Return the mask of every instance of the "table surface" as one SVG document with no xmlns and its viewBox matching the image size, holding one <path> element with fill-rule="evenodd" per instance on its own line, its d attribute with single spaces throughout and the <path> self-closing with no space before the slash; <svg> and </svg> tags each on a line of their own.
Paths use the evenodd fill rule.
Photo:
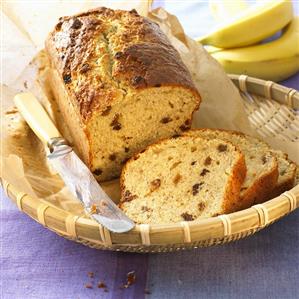
<svg viewBox="0 0 299 299">
<path fill-rule="evenodd" d="M 136 254 L 99 251 L 67 240 L 46 229 L 18 210 L 2 192 L 1 195 L 0 225 L 1 241 L 0 255 L 1 275 L 1 299 L 58 299 L 109 298 L 113 299 L 126 298 L 156 298 L 161 299 L 190 297 L 188 298 L 247 298 L 264 299 L 281 298 L 289 299 L 299 298 L 299 286 L 298 282 L 299 272 L 299 210 L 296 211 L 262 231 L 248 238 L 225 245 L 175 253 L 153 254 Z M 167 9 L 177 14 L 183 22 L 187 33 L 194 37 L 197 21 L 195 12 L 202 12 L 206 8 L 200 3 L 189 2 L 184 6 L 180 1 L 178 6 L 165 5 Z M 126 274 L 130 271 L 136 271 L 136 283 L 126 290 L 119 287 L 126 282 Z M 286 86 L 299 89 L 299 73 L 281 84 Z M 103 281 L 107 286 L 107 292 L 97 287 L 98 281 Z M 93 278 L 88 276 L 89 271 L 95 273 Z M 86 288 L 86 284 L 91 284 L 93 288 Z"/>
</svg>

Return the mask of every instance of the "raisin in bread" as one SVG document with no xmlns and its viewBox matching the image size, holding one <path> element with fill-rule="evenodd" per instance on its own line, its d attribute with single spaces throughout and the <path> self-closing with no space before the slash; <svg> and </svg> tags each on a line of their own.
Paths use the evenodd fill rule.
<svg viewBox="0 0 299 299">
<path fill-rule="evenodd" d="M 272 191 L 270 197 L 269 195 L 269 199 L 273 198 L 292 188 L 294 186 L 296 173 L 297 165 L 293 162 L 289 160 L 287 154 L 277 150 L 271 152 L 277 157 L 278 161 L 278 165 L 279 175 L 278 180 L 276 185 Z"/>
<path fill-rule="evenodd" d="M 198 130 L 191 130 L 185 134 L 188 136 L 198 136 L 210 139 L 212 138 L 216 138 L 231 142 L 239 148 L 245 156 L 247 171 L 246 177 L 241 189 L 240 198 L 238 204 L 238 209 L 243 209 L 249 207 L 255 203 L 263 202 L 269 198 L 269 196 L 276 185 L 278 178 L 278 164 L 277 159 L 267 144 L 254 137 L 248 136 L 239 132 L 231 131 L 208 129 L 200 129 Z"/>
<path fill-rule="evenodd" d="M 158 139 L 172 136 L 190 128 L 193 111 L 198 109 L 200 102 L 200 96 L 193 83 L 189 72 L 183 63 L 178 53 L 170 43 L 157 24 L 138 15 L 135 10 L 129 11 L 114 10 L 106 8 L 99 8 L 73 16 L 60 18 L 59 22 L 47 38 L 46 45 L 46 51 L 50 61 L 50 83 L 57 103 L 72 136 L 75 145 L 81 157 L 93 172 L 99 181 L 111 179 L 118 176 L 125 161 L 135 153 Z"/>
<path fill-rule="evenodd" d="M 129 160 L 122 171 L 121 180 L 121 189 L 122 195 L 120 205 L 121 209 L 132 219 L 137 223 L 171 223 L 194 220 L 203 217 L 213 216 L 234 211 L 239 195 L 240 189 L 246 174 L 246 168 L 244 156 L 235 146 L 228 142 L 216 139 L 208 140 L 201 137 L 188 137 L 184 136 L 165 140 L 150 146 L 144 151 Z"/>
</svg>

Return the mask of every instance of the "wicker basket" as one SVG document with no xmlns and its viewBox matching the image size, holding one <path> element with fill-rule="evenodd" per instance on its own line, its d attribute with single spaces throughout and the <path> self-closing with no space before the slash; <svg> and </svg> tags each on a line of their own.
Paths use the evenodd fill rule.
<svg viewBox="0 0 299 299">
<path fill-rule="evenodd" d="M 299 183 L 297 178 L 297 186 L 275 198 L 264 203 L 256 205 L 248 209 L 226 215 L 189 222 L 166 225 L 137 225 L 132 231 L 121 234 L 112 233 L 85 216 L 74 215 L 56 207 L 43 200 L 37 200 L 22 192 L 6 181 L 2 180 L 3 187 L 8 196 L 16 203 L 19 209 L 49 229 L 64 237 L 94 248 L 120 251 L 141 252 L 166 252 L 221 244 L 249 236 L 291 212 L 299 206 Z M 299 141 L 299 92 L 284 87 L 274 83 L 244 76 L 230 75 L 231 79 L 241 92 L 250 121 L 261 136 L 268 137 L 278 136 L 290 141 Z"/>
</svg>

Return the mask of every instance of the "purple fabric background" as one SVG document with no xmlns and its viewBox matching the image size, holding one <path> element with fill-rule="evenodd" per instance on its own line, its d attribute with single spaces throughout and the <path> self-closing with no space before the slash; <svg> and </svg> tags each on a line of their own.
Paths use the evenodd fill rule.
<svg viewBox="0 0 299 299">
<path fill-rule="evenodd" d="M 1 299 L 39 299 L 46 298 L 52 299 L 113 298 L 143 298 L 146 281 L 148 259 L 146 255 L 118 253 L 93 249 L 81 245 L 65 239 L 48 230 L 21 212 L 6 198 L 2 195 L 0 220 L 1 228 Z M 137 279 L 136 284 L 125 290 L 120 288 L 126 281 L 126 273 L 135 269 Z M 97 288 L 97 281 L 104 281 L 108 289 L 108 294 L 102 289 Z M 94 281 L 94 289 L 85 289 L 85 284 Z M 94 279 L 88 278 L 88 272 L 94 272 Z"/>
<path fill-rule="evenodd" d="M 192 298 L 265 298 L 290 299 L 299 298 L 299 288 L 298 283 L 299 269 L 299 210 L 293 213 L 277 223 L 257 234 L 244 240 L 221 246 L 177 253 L 145 255 L 98 251 L 64 239 L 46 229 L 18 210 L 5 196 L 1 193 L 0 223 L 1 242 L 0 246 L 1 286 L 1 299 L 61 299 L 108 298 L 115 299 L 124 298 L 141 299 L 145 297 L 162 299 L 187 297 Z M 185 5 L 181 4 L 165 7 L 178 15 L 185 26 L 186 32 L 193 36 L 202 29 L 202 20 L 206 20 L 203 27 L 207 27 L 208 20 L 197 16 L 201 13 L 206 16 L 207 3 L 189 2 Z M 123 290 L 119 288 L 126 280 L 126 273 L 135 269 L 137 278 L 136 283 L 128 289 Z M 286 86 L 299 89 L 299 74 L 281 83 Z M 107 293 L 95 286 L 100 280 L 105 282 L 108 288 Z M 93 289 L 86 289 L 85 284 L 90 282 L 94 285 Z M 88 277 L 88 272 L 95 272 L 94 280 Z M 151 295 L 144 295 L 144 289 L 150 289 Z"/>
</svg>

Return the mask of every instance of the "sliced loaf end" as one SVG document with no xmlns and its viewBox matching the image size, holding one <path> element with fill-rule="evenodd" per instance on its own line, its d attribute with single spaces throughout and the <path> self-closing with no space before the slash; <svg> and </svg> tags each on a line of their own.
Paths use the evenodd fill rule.
<svg viewBox="0 0 299 299">
<path fill-rule="evenodd" d="M 262 202 L 268 199 L 269 195 L 276 185 L 278 177 L 278 166 L 277 159 L 271 151 L 270 147 L 264 142 L 258 139 L 239 132 L 216 129 L 200 129 L 196 130 L 191 130 L 185 133 L 186 136 L 200 136 L 206 138 L 217 138 L 231 142 L 239 148 L 245 156 L 245 158 L 247 169 L 247 174 L 241 189 L 240 198 L 238 205 L 239 210 L 247 208 L 255 203 Z"/>
</svg>

